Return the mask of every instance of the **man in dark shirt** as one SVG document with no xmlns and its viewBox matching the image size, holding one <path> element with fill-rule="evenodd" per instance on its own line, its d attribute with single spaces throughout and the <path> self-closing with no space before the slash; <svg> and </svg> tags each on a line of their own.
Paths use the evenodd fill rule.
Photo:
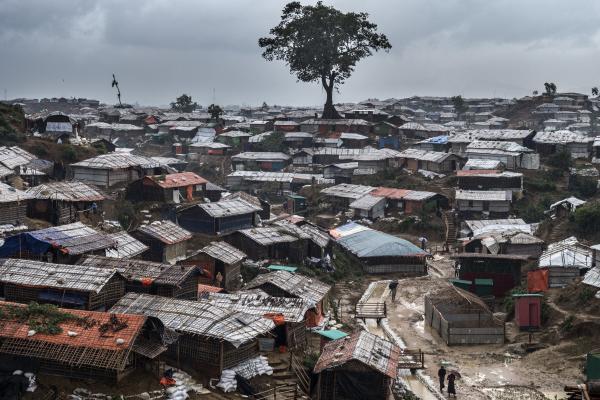
<svg viewBox="0 0 600 400">
<path fill-rule="evenodd" d="M 392 280 L 389 284 L 389 286 L 388 286 L 391 292 L 392 300 L 393 303 L 395 300 L 398 285 L 398 281 L 396 280 Z"/>
<path fill-rule="evenodd" d="M 444 383 L 446 374 L 446 370 L 444 366 L 445 365 L 441 365 L 440 369 L 438 370 L 438 374 L 440 386 L 440 392 L 443 392 L 444 387 L 445 387 Z"/>
</svg>

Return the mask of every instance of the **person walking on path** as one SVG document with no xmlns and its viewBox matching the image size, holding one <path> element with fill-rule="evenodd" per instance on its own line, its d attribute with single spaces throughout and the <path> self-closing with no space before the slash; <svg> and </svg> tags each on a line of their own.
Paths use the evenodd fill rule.
<svg viewBox="0 0 600 400">
<path fill-rule="evenodd" d="M 423 235 L 419 240 L 421 245 L 421 249 L 424 250 L 426 249 L 427 241 L 427 240 Z"/>
<path fill-rule="evenodd" d="M 440 386 L 440 392 L 443 392 L 444 387 L 445 389 L 445 383 L 444 385 L 446 374 L 446 370 L 443 364 L 441 366 L 438 371 L 439 382 Z"/>
<path fill-rule="evenodd" d="M 449 398 L 451 396 L 455 398 L 456 398 L 455 382 L 456 378 L 454 372 L 450 372 L 447 379 L 448 381 L 448 394 Z"/>
<path fill-rule="evenodd" d="M 389 286 L 388 286 L 391 292 L 392 300 L 393 303 L 395 300 L 398 285 L 398 281 L 396 280 L 392 280 L 389 284 Z"/>
</svg>

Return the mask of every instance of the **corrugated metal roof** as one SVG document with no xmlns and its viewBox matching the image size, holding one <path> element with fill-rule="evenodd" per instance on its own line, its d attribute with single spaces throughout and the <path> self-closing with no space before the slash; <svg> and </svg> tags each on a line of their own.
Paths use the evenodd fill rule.
<svg viewBox="0 0 600 400">
<path fill-rule="evenodd" d="M 239 230 L 238 232 L 249 238 L 259 244 L 266 246 L 278 243 L 294 242 L 298 240 L 298 238 L 286 233 L 282 230 L 275 227 L 258 227 L 254 228 Z"/>
<path fill-rule="evenodd" d="M 195 266 L 172 265 L 168 264 L 142 260 L 126 259 L 121 259 L 91 255 L 87 255 L 77 264 L 84 266 L 102 269 L 117 270 L 126 280 L 141 282 L 148 279 L 157 284 L 164 285 L 175 286 L 179 287 L 190 275 L 194 274 L 197 270 Z"/>
<path fill-rule="evenodd" d="M 260 274 L 248 283 L 246 287 L 250 289 L 257 288 L 266 283 L 271 284 L 294 296 L 308 301 L 312 308 L 325 297 L 331 288 L 330 286 L 316 279 L 299 274 L 280 270 L 264 274 Z"/>
<path fill-rule="evenodd" d="M 585 284 L 596 287 L 596 288 L 600 288 L 600 266 L 597 266 L 591 269 L 586 273 L 582 282 Z"/>
<path fill-rule="evenodd" d="M 564 144 L 571 143 L 590 143 L 594 141 L 594 138 L 589 137 L 586 133 L 581 132 L 566 130 L 559 130 L 555 131 L 546 131 L 538 132 L 533 139 L 534 142 L 539 143 L 546 143 L 553 144 L 560 143 Z"/>
<path fill-rule="evenodd" d="M 118 272 L 114 269 L 107 269 L 75 265 L 58 264 L 22 259 L 0 259 L 0 282 L 31 287 L 37 287 L 54 288 L 88 292 L 99 293 L 113 276 Z"/>
<path fill-rule="evenodd" d="M 9 169 L 13 169 L 19 166 L 26 165 L 37 158 L 34 155 L 24 150 L 17 146 L 0 146 L 0 164 L 2 164 Z"/>
<path fill-rule="evenodd" d="M 231 157 L 231 161 L 246 161 L 250 160 L 255 161 L 286 161 L 290 159 L 290 156 L 284 153 L 278 152 L 243 152 L 245 153 L 240 153 Z"/>
<path fill-rule="evenodd" d="M 398 157 L 410 159 L 415 159 L 423 161 L 437 162 L 438 163 L 442 162 L 452 155 L 451 153 L 439 152 L 429 151 L 410 148 L 399 153 Z"/>
<path fill-rule="evenodd" d="M 137 293 L 127 293 L 116 305 L 111 308 L 110 312 L 117 312 L 149 316 L 157 318 L 168 328 L 178 332 L 202 336 L 226 341 L 237 347 L 262 335 L 273 329 L 275 325 L 272 321 L 261 316 L 251 315 L 226 309 L 204 302 L 176 299 Z"/>
<path fill-rule="evenodd" d="M 377 196 L 373 196 L 369 194 L 367 194 L 355 200 L 351 203 L 349 205 L 350 208 L 355 209 L 365 210 L 369 210 L 376 206 L 377 204 L 385 202 L 385 198 Z"/>
<path fill-rule="evenodd" d="M 470 157 L 464 166 L 463 165 L 463 170 L 482 170 L 489 169 L 496 170 L 502 167 L 503 163 L 499 160 L 483 159 L 478 159 Z"/>
<path fill-rule="evenodd" d="M 481 201 L 511 201 L 512 197 L 512 191 L 487 191 L 465 190 L 457 190 L 455 194 L 456 200 Z"/>
<path fill-rule="evenodd" d="M 201 249 L 200 252 L 204 253 L 211 257 L 221 261 L 226 264 L 234 264 L 243 260 L 248 256 L 245 253 L 231 245 L 225 242 L 221 241 L 219 242 L 212 242 L 208 245 Z"/>
<path fill-rule="evenodd" d="M 260 291 L 239 291 L 235 293 L 228 294 L 220 293 L 210 293 L 205 297 L 198 300 L 201 302 L 206 302 L 224 309 L 232 310 L 245 313 L 250 315 L 263 316 L 270 313 L 283 315 L 286 322 L 300 322 L 304 321 L 305 314 L 313 305 L 304 299 L 298 298 L 272 297 L 259 290 Z"/>
<path fill-rule="evenodd" d="M 5 203 L 25 201 L 33 197 L 27 192 L 22 191 L 0 181 L 0 203 Z"/>
<path fill-rule="evenodd" d="M 397 377 L 399 358 L 400 360 L 401 349 L 391 342 L 383 339 L 367 331 L 360 331 L 340 339 L 335 340 L 325 345 L 321 354 L 314 368 L 314 373 L 319 373 L 325 370 L 341 366 L 350 360 L 355 360 L 393 379 Z"/>
<path fill-rule="evenodd" d="M 256 205 L 252 204 L 245 200 L 235 198 L 237 199 L 226 199 L 211 203 L 198 204 L 198 206 L 213 218 L 220 218 L 230 216 L 247 214 L 257 212 L 262 210 L 262 208 Z"/>
<path fill-rule="evenodd" d="M 26 191 L 35 199 L 42 199 L 57 200 L 69 202 L 74 202 L 83 201 L 88 202 L 105 200 L 106 196 L 100 190 L 93 186 L 79 181 L 62 181 L 58 182 L 48 182 L 31 188 Z"/>
<path fill-rule="evenodd" d="M 337 197 L 353 199 L 357 199 L 374 190 L 374 187 L 362 185 L 344 184 L 338 184 L 321 190 L 321 193 L 332 196 Z"/>
<path fill-rule="evenodd" d="M 40 241 L 45 242 L 56 248 L 60 248 L 63 251 L 72 255 L 76 255 L 103 249 L 114 247 L 116 243 L 110 236 L 102 232 L 97 231 L 92 228 L 87 226 L 80 222 L 51 227 L 39 230 L 23 233 L 23 235 L 29 235 Z"/>
<path fill-rule="evenodd" d="M 105 256 L 113 258 L 131 258 L 141 254 L 150 248 L 130 235 L 126 231 L 122 231 L 114 233 L 108 234 L 108 237 L 116 242 L 116 246 L 105 249 Z"/>
<path fill-rule="evenodd" d="M 427 253 L 412 243 L 404 239 L 368 228 L 349 235 L 343 236 L 336 240 L 340 245 L 359 258 L 376 257 L 425 257 Z"/>
<path fill-rule="evenodd" d="M 117 152 L 115 153 L 104 154 L 96 157 L 90 158 L 70 165 L 72 166 L 92 168 L 93 169 L 119 169 L 132 167 L 153 168 L 159 167 L 161 164 L 149 157 L 135 155 L 128 153 Z"/>
<path fill-rule="evenodd" d="M 178 225 L 168 220 L 161 221 L 156 221 L 149 224 L 140 226 L 137 231 L 141 232 L 166 244 L 175 244 L 192 238 L 192 234 Z"/>
</svg>

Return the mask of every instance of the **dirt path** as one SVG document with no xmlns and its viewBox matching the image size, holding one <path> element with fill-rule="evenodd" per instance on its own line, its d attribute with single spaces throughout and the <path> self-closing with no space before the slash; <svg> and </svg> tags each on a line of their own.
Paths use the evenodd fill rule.
<svg viewBox="0 0 600 400">
<path fill-rule="evenodd" d="M 591 315 L 586 313 L 582 313 L 566 310 L 562 308 L 555 303 L 552 298 L 548 298 L 546 303 L 556 311 L 566 316 L 573 316 L 580 320 L 585 321 L 591 321 L 600 322 L 600 316 Z"/>
<path fill-rule="evenodd" d="M 410 279 L 400 281 L 396 303 L 388 303 L 388 319 L 393 330 L 404 339 L 408 348 L 423 349 L 426 354 L 426 368 L 424 372 L 433 382 L 437 382 L 437 370 L 442 362 L 446 363 L 460 371 L 463 377 L 457 384 L 458 393 L 461 398 L 476 399 L 491 399 L 532 400 L 543 399 L 542 393 L 560 399 L 562 395 L 562 388 L 565 383 L 578 383 L 582 380 L 578 361 L 566 359 L 563 351 L 572 344 L 564 343 L 530 354 L 522 356 L 511 353 L 510 342 L 503 345 L 449 346 L 443 343 L 437 334 L 424 326 L 424 295 L 432 292 L 454 274 L 452 261 L 441 257 L 435 257 L 430 262 L 430 276 Z M 507 325 L 507 331 L 516 330 L 510 321 Z M 521 338 L 523 334 L 515 336 Z"/>
</svg>

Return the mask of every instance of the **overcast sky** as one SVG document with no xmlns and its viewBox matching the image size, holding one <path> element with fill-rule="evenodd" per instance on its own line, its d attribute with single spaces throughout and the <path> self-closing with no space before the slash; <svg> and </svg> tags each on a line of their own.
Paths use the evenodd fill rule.
<svg viewBox="0 0 600 400">
<path fill-rule="evenodd" d="M 4 98 L 4 89 L 9 97 L 87 97 L 115 103 L 111 74 L 115 73 L 120 83 L 124 102 L 163 106 L 185 91 L 203 105 L 213 102 L 213 88 L 216 102 L 222 104 L 273 104 L 318 105 L 324 103 L 324 94 L 318 84 L 298 83 L 282 62 L 268 62 L 262 59 L 257 40 L 278 22 L 284 0 L 0 0 L 0 95 Z M 324 2 L 345 10 L 366 11 L 394 46 L 389 53 L 381 52 L 359 63 L 354 74 L 335 96 L 334 101 L 357 101 L 372 97 L 383 98 L 417 95 L 446 95 L 518 97 L 542 88 L 545 81 L 555 81 L 560 91 L 579 91 L 588 93 L 591 86 L 600 85 L 600 1 L 550 0 L 333 0 Z"/>
</svg>

